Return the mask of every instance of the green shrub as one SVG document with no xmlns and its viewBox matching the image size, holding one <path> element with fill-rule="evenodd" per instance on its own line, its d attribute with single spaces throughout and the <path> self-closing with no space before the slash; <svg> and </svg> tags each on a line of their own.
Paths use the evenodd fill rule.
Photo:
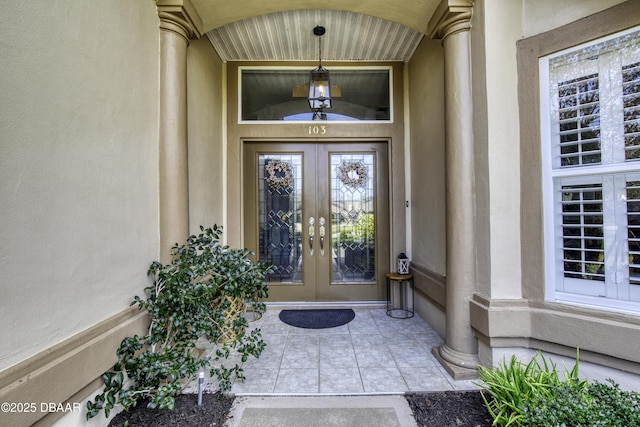
<svg viewBox="0 0 640 427">
<path fill-rule="evenodd" d="M 551 363 L 550 365 L 541 353 L 537 355 L 526 365 L 518 361 L 513 355 L 508 364 L 502 361 L 497 368 L 493 369 L 479 367 L 479 376 L 483 399 L 488 412 L 494 420 L 493 426 L 519 426 L 524 415 L 523 410 L 525 403 L 537 395 L 548 396 L 553 388 L 560 383 L 555 365 Z M 539 356 L 543 365 L 538 361 Z"/>
<path fill-rule="evenodd" d="M 602 426 L 621 427 L 640 426 L 640 393 L 621 391 L 618 385 L 611 380 L 606 384 L 599 383 L 589 384 L 587 380 L 580 380 L 578 375 L 579 361 L 578 352 L 576 352 L 576 363 L 570 371 L 565 370 L 563 380 L 559 376 L 555 364 L 549 362 L 539 353 L 527 364 L 519 363 L 513 355 L 509 363 L 502 362 L 494 369 L 479 367 L 480 385 L 485 406 L 493 419 L 493 426 L 546 427 L 597 427 Z"/>
<path fill-rule="evenodd" d="M 640 426 L 640 394 L 636 392 L 621 391 L 617 383 L 609 379 L 607 384 L 596 382 L 583 388 L 564 383 L 553 389 L 551 394 L 547 396 L 537 396 L 523 406 L 524 414 L 521 425 L 525 427 L 544 426 L 554 427 L 559 426 L 619 427 Z"/>
<path fill-rule="evenodd" d="M 231 249 L 218 243 L 223 229 L 215 225 L 211 228 L 201 228 L 201 234 L 189 236 L 185 245 L 172 247 L 172 262 L 164 265 L 153 261 L 147 273 L 154 278 L 154 284 L 145 289 L 145 298 L 136 296 L 131 304 L 149 315 L 148 335 L 125 338 L 116 352 L 117 361 L 109 371 L 103 374 L 104 390 L 87 403 L 87 419 L 94 417 L 103 409 L 106 417 L 117 404 L 129 409 L 143 399 L 148 400 L 148 408 L 174 408 L 174 398 L 201 370 L 210 366 L 211 360 L 196 348 L 196 342 L 203 338 L 217 346 L 214 361 L 228 358 L 232 349 L 240 355 L 243 363 L 251 355 L 258 358 L 265 346 L 259 328 L 246 333 L 247 321 L 244 315 L 245 304 L 251 304 L 255 313 L 263 313 L 266 307 L 262 300 L 267 297 L 268 287 L 264 280 L 271 269 L 259 263 L 250 263 L 248 250 Z M 242 370 L 237 364 L 230 369 L 218 364 L 211 369 L 211 377 L 216 376 L 222 391 L 229 390 L 233 378 L 244 379 Z"/>
</svg>

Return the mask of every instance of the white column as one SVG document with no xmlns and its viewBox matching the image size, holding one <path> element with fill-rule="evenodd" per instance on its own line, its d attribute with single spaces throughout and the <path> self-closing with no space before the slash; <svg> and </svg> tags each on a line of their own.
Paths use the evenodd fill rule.
<svg viewBox="0 0 640 427">
<path fill-rule="evenodd" d="M 451 375 L 457 379 L 476 378 L 478 365 L 477 342 L 470 324 L 470 302 L 476 290 L 475 190 L 472 94 L 471 82 L 470 21 L 474 3 L 469 0 L 442 0 L 429 25 L 429 36 L 441 39 L 444 50 L 445 84 L 446 176 L 446 217 L 447 221 L 446 276 L 446 343 L 433 351 L 436 356 Z"/>
</svg>

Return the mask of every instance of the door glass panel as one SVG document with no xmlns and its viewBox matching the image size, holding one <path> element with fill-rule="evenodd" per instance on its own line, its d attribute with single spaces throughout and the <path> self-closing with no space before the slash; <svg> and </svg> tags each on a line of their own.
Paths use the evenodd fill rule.
<svg viewBox="0 0 640 427">
<path fill-rule="evenodd" d="M 371 282 L 375 281 L 375 221 L 374 154 L 351 154 L 339 153 L 331 154 L 330 177 L 332 257 L 333 257 L 331 283 Z"/>
<path fill-rule="evenodd" d="M 259 224 L 259 260 L 268 265 L 273 265 L 275 269 L 267 278 L 267 282 L 287 282 L 298 283 L 302 282 L 302 248 L 301 243 L 302 221 L 302 154 L 260 154 L 258 158 Z"/>
</svg>

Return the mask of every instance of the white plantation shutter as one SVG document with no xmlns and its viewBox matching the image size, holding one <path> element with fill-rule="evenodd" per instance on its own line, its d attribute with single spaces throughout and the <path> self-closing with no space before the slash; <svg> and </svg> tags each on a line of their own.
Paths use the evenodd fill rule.
<svg viewBox="0 0 640 427">
<path fill-rule="evenodd" d="M 561 167 L 601 163 L 600 138 L 599 89 L 598 74 L 596 73 L 558 83 L 558 112 L 560 163 Z"/>
<path fill-rule="evenodd" d="M 588 184 L 584 185 L 568 185 L 562 186 L 562 205 L 563 271 L 565 277 L 603 281 L 605 280 L 604 248 L 604 231 L 602 189 L 602 184 Z"/>
<path fill-rule="evenodd" d="M 640 270 L 640 52 L 640 31 L 636 29 L 541 59 L 541 99 L 543 158 L 548 166 L 544 168 L 545 216 L 546 261 L 547 297 L 556 300 L 640 312 Z"/>
<path fill-rule="evenodd" d="M 640 181 L 631 181 L 627 183 L 627 228 L 628 232 L 627 247 L 629 255 L 629 268 L 630 284 L 635 285 L 640 285 Z"/>
<path fill-rule="evenodd" d="M 625 153 L 625 160 L 640 160 L 640 62 L 636 62 L 622 67 L 623 93 L 623 114 Z"/>
</svg>

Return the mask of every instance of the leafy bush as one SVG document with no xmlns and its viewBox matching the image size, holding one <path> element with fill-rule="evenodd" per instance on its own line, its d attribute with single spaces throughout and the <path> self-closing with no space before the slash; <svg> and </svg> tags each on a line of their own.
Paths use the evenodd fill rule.
<svg viewBox="0 0 640 427">
<path fill-rule="evenodd" d="M 564 378 L 560 379 L 555 364 L 549 362 L 539 353 L 527 364 L 520 363 L 513 355 L 508 364 L 504 362 L 494 369 L 479 367 L 479 384 L 486 407 L 493 420 L 493 426 L 550 427 L 612 426 L 617 427 L 640 426 L 640 394 L 635 392 L 625 392 L 620 390 L 618 385 L 609 379 L 610 385 L 598 383 L 590 384 L 585 380 L 580 380 L 578 376 L 579 359 L 576 353 L 576 363 L 570 372 L 565 370 Z"/>
<path fill-rule="evenodd" d="M 196 342 L 203 338 L 217 346 L 215 361 L 227 358 L 234 349 L 245 362 L 250 354 L 258 358 L 265 346 L 259 329 L 246 333 L 247 322 L 244 315 L 245 304 L 251 304 L 255 313 L 264 313 L 266 306 L 260 300 L 267 297 L 268 288 L 263 279 L 271 269 L 259 263 L 250 263 L 248 250 L 231 249 L 218 243 L 223 229 L 215 225 L 207 230 L 200 226 L 201 234 L 189 236 L 185 245 L 172 247 L 172 262 L 165 265 L 153 261 L 147 273 L 154 278 L 154 284 L 145 289 L 146 299 L 136 296 L 131 304 L 148 313 L 150 322 L 147 335 L 124 338 L 116 353 L 118 359 L 111 370 L 102 375 L 105 387 L 103 392 L 87 403 L 87 420 L 104 410 L 106 417 L 117 403 L 128 409 L 142 399 L 148 399 L 148 407 L 174 408 L 174 398 L 203 369 L 208 368 L 212 360 L 196 348 Z M 211 376 L 216 376 L 222 391 L 229 390 L 233 377 L 244 380 L 242 370 L 237 364 L 232 369 L 217 365 L 211 369 Z"/>
<path fill-rule="evenodd" d="M 596 382 L 583 389 L 566 384 L 562 384 L 553 389 L 549 396 L 537 396 L 529 402 L 525 402 L 522 426 L 548 426 L 552 427 L 557 426 L 621 427 L 640 426 L 640 393 L 634 392 L 622 391 L 614 381 L 608 379 L 608 384 Z"/>
</svg>

